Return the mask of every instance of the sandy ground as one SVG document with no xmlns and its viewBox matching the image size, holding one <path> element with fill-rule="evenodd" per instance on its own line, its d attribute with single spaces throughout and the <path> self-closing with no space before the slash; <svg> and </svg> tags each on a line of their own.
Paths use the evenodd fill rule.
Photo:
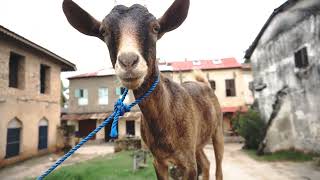
<svg viewBox="0 0 320 180">
<path fill-rule="evenodd" d="M 224 179 L 227 180 L 320 180 L 320 169 L 313 166 L 311 162 L 303 163 L 281 162 L 264 162 L 256 161 L 249 157 L 243 152 L 241 150 L 241 144 L 226 144 L 225 149 L 223 165 Z M 47 155 L 44 156 L 25 161 L 16 165 L 4 168 L 0 170 L 0 180 L 20 180 L 26 177 L 33 177 L 37 176 L 55 162 L 51 160 L 59 157 L 56 155 Z M 108 154 L 113 152 L 113 146 L 105 144 L 100 145 L 87 145 L 83 147 L 73 156 L 64 163 L 64 165 L 68 165 L 87 160 L 100 155 Z M 207 146 L 205 150 L 211 163 L 210 173 L 211 175 L 211 179 L 214 180 L 215 169 L 214 154 L 212 146 Z"/>
<path fill-rule="evenodd" d="M 248 155 L 241 151 L 241 144 L 226 144 L 225 147 L 224 157 L 223 164 L 223 172 L 225 180 L 320 180 L 320 168 L 316 168 L 311 162 L 302 163 L 286 162 L 265 162 L 257 161 L 249 157 Z M 205 150 L 208 157 L 211 162 L 210 175 L 212 180 L 214 180 L 215 170 L 214 154 L 212 146 L 207 146 Z"/>
</svg>

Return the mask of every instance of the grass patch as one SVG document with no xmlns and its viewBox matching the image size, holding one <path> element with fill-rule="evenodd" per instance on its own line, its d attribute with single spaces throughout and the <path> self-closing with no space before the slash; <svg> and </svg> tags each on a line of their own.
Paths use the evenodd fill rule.
<svg viewBox="0 0 320 180">
<path fill-rule="evenodd" d="M 63 179 L 74 180 L 87 180 L 91 179 L 98 180 L 119 180 L 123 179 L 138 180 L 151 180 L 156 179 L 155 171 L 152 165 L 152 158 L 148 157 L 148 165 L 146 168 L 133 172 L 133 159 L 131 155 L 134 152 L 125 151 L 127 152 L 122 152 L 110 155 L 103 156 L 95 158 L 91 160 L 68 166 L 63 167 L 55 171 L 44 179 L 49 180 L 59 180 Z"/>
<path fill-rule="evenodd" d="M 283 161 L 302 162 L 309 161 L 313 160 L 314 157 L 318 157 L 318 155 L 310 154 L 305 154 L 301 152 L 293 151 L 283 151 L 277 152 L 270 154 L 259 156 L 256 154 L 256 150 L 242 150 L 246 153 L 251 157 L 256 160 L 261 161 L 267 161 L 271 162 L 278 161 Z"/>
</svg>

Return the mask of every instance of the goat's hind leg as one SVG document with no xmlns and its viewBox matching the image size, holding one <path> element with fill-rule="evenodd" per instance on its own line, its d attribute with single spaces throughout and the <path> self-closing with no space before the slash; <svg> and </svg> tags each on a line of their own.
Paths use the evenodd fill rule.
<svg viewBox="0 0 320 180">
<path fill-rule="evenodd" d="M 203 178 L 201 179 L 205 180 L 209 180 L 210 163 L 205 154 L 203 150 L 203 149 L 196 151 L 196 155 L 197 163 L 200 169 L 200 171 L 198 170 L 198 178 L 200 174 L 200 173 L 201 171 L 202 172 L 202 176 Z"/>
<path fill-rule="evenodd" d="M 212 140 L 215 154 L 216 166 L 216 180 L 221 180 L 223 179 L 222 166 L 222 162 L 224 150 L 224 140 L 223 131 L 222 127 L 217 127 L 216 133 L 214 135 L 213 133 Z"/>
</svg>

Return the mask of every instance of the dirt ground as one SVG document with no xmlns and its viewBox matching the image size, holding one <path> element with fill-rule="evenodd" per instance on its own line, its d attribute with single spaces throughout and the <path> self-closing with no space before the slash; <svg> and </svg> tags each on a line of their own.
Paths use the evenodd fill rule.
<svg viewBox="0 0 320 180">
<path fill-rule="evenodd" d="M 223 172 L 225 180 L 320 180 L 320 168 L 316 168 L 311 162 L 300 163 L 288 162 L 265 162 L 257 161 L 253 159 L 243 152 L 241 150 L 242 144 L 226 144 L 225 147 L 224 157 L 223 164 Z M 211 162 L 210 175 L 212 180 L 214 180 L 215 170 L 214 154 L 213 147 L 207 146 L 205 150 L 208 157 Z"/>
<path fill-rule="evenodd" d="M 243 152 L 241 150 L 241 144 L 226 144 L 225 149 L 223 165 L 224 179 L 227 180 L 320 180 L 320 169 L 313 166 L 311 162 L 304 163 L 282 162 L 265 162 L 255 161 Z M 48 155 L 28 160 L 23 162 L 0 170 L 0 180 L 17 180 L 24 179 L 24 177 L 33 177 L 37 176 L 51 165 L 58 156 L 56 155 Z M 68 165 L 87 160 L 100 155 L 108 154 L 113 152 L 113 146 L 105 144 L 101 145 L 87 145 L 83 147 L 73 156 L 64 163 L 64 165 Z M 215 169 L 214 154 L 212 146 L 207 146 L 205 150 L 211 163 L 210 174 L 212 180 L 214 180 Z"/>
</svg>

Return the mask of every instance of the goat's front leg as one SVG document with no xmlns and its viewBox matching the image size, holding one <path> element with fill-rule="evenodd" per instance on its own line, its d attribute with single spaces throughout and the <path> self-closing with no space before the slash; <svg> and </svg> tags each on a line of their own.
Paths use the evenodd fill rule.
<svg viewBox="0 0 320 180">
<path fill-rule="evenodd" d="M 181 157 L 184 157 L 180 159 L 177 165 L 183 172 L 183 180 L 197 180 L 198 175 L 197 174 L 197 167 L 196 158 L 195 154 L 191 153 L 189 153 Z"/>
<path fill-rule="evenodd" d="M 161 161 L 155 159 L 154 162 L 153 162 L 157 177 L 158 180 L 169 180 L 168 165 L 165 163 Z"/>
</svg>

